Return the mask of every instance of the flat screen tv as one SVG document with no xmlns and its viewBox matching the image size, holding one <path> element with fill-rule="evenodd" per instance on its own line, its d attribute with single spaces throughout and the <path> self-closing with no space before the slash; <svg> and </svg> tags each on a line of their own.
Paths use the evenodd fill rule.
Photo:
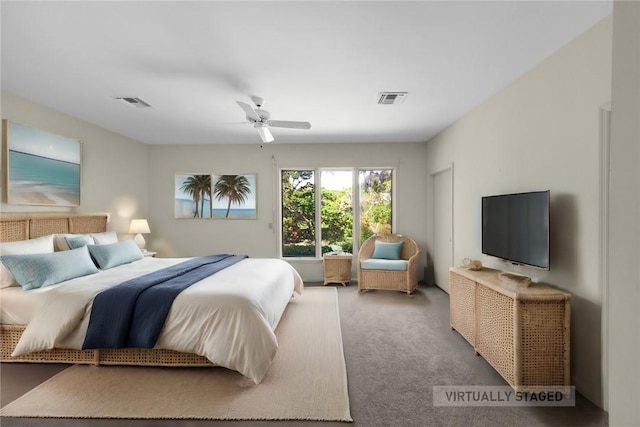
<svg viewBox="0 0 640 427">
<path fill-rule="evenodd" d="M 550 266 L 549 257 L 549 237 L 550 233 L 549 216 L 550 193 L 549 190 L 532 192 L 489 196 L 482 197 L 482 253 L 509 261 L 516 264 L 524 264 L 548 270 Z"/>
</svg>

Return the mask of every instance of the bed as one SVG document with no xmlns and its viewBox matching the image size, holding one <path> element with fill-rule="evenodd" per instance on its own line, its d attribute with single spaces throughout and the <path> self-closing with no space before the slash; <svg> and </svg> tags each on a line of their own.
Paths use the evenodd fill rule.
<svg viewBox="0 0 640 427">
<path fill-rule="evenodd" d="M 186 259 L 177 259 L 145 257 L 139 260 L 42 288 L 26 291 L 16 286 L 0 288 L 0 362 L 71 363 L 105 365 L 172 366 L 222 366 L 239 372 L 258 384 L 268 370 L 278 346 L 274 331 L 290 299 L 302 290 L 302 279 L 287 262 L 276 259 L 244 259 L 194 284 L 178 295 L 172 305 L 155 348 L 120 348 L 81 350 L 87 329 L 93 300 L 100 291 L 133 277 L 180 263 Z M 52 234 L 69 235 L 103 233 L 107 230 L 108 214 L 18 214 L 2 213 L 0 217 L 0 241 L 12 242 L 43 238 Z"/>
</svg>

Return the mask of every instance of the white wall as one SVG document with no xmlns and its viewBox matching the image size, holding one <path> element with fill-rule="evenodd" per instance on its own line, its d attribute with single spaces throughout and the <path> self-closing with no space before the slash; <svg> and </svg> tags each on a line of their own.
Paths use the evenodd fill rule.
<svg viewBox="0 0 640 427">
<path fill-rule="evenodd" d="M 180 256 L 203 255 L 220 252 L 243 253 L 256 257 L 274 257 L 278 255 L 277 216 L 279 208 L 277 196 L 279 190 L 276 179 L 278 168 L 333 167 L 396 167 L 395 183 L 397 204 L 396 231 L 414 238 L 424 251 L 425 247 L 425 227 L 426 195 L 424 187 L 427 178 L 423 163 L 426 149 L 425 144 L 265 144 L 263 149 L 256 145 L 227 145 L 149 146 L 149 215 L 151 229 L 159 230 L 148 243 L 151 248 L 158 251 L 160 256 Z M 258 220 L 174 219 L 174 173 L 213 173 L 220 174 L 257 173 L 257 202 Z M 322 281 L 322 265 L 320 260 L 292 262 L 306 281 Z"/>
<path fill-rule="evenodd" d="M 5 212 L 55 211 L 66 212 L 70 211 L 85 212 L 108 212 L 112 214 L 109 228 L 123 235 L 128 232 L 130 218 L 146 214 L 147 207 L 147 146 L 122 136 L 6 92 L 1 92 L 1 108 L 2 118 L 44 131 L 80 140 L 82 144 L 81 161 L 81 206 L 77 208 L 66 208 L 46 206 L 7 205 L 3 194 L 1 210 Z"/>
<path fill-rule="evenodd" d="M 609 378 L 609 422 L 611 426 L 640 426 L 640 208 L 640 113 L 640 3 L 615 1 L 614 5 L 613 38 L 612 118 L 611 122 L 609 225 L 609 317 L 608 330 L 609 350 L 608 354 Z"/>
<path fill-rule="evenodd" d="M 572 324 L 571 355 L 572 381 L 581 393 L 597 404 L 602 405 L 601 350 L 601 306 L 599 264 L 600 203 L 599 198 L 599 108 L 610 101 L 612 20 L 608 17 L 448 128 L 428 143 L 426 167 L 430 174 L 454 163 L 454 264 L 466 257 L 481 259 L 486 266 L 522 273 L 572 293 Z M 547 271 L 524 267 L 515 267 L 481 254 L 481 197 L 486 195 L 551 189 L 551 270 Z"/>
</svg>

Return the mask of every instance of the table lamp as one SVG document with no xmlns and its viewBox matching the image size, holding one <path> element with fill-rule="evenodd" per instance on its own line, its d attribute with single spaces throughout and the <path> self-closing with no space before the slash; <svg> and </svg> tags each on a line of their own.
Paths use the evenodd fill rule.
<svg viewBox="0 0 640 427">
<path fill-rule="evenodd" d="M 145 240 L 142 234 L 146 234 L 150 233 L 150 229 L 148 223 L 146 219 L 132 219 L 129 229 L 129 233 L 133 234 L 137 233 L 134 239 L 134 241 L 141 250 L 145 252 Z"/>
</svg>

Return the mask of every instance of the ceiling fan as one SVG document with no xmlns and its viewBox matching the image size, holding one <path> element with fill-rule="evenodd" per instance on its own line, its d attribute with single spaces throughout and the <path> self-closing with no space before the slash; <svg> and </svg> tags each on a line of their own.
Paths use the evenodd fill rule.
<svg viewBox="0 0 640 427">
<path fill-rule="evenodd" d="M 256 96 L 250 96 L 256 107 L 256 109 L 244 102 L 236 101 L 239 106 L 245 111 L 247 121 L 255 127 L 264 143 L 272 142 L 274 139 L 269 129 L 271 127 L 275 127 L 297 129 L 310 129 L 311 125 L 309 122 L 295 121 L 290 121 L 270 120 L 270 113 L 262 109 L 263 99 Z"/>
</svg>

